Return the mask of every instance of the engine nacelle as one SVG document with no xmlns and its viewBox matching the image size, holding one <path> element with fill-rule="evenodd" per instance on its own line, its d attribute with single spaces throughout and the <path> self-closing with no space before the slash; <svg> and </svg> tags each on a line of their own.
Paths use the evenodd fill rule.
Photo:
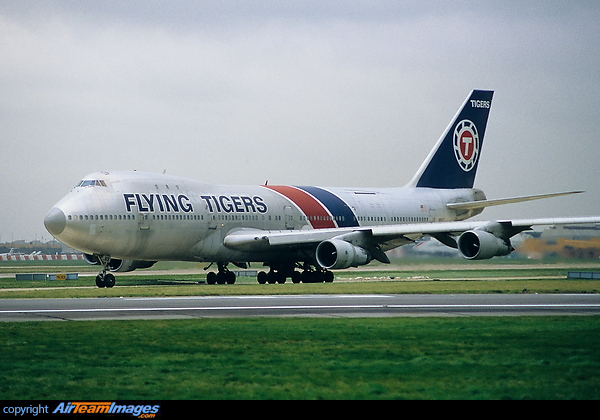
<svg viewBox="0 0 600 420">
<path fill-rule="evenodd" d="M 343 240 L 336 239 L 332 239 L 321 242 L 316 249 L 316 260 L 321 267 L 327 269 L 343 269 L 368 264 L 372 258 L 368 251 L 360 247 L 355 246 Z"/>
<path fill-rule="evenodd" d="M 129 260 L 111 259 L 108 266 L 109 271 L 114 272 L 126 272 L 133 271 L 137 269 L 141 269 L 148 268 L 152 267 L 157 261 L 147 261 Z M 95 265 L 101 264 L 97 256 L 89 254 L 84 254 L 84 260 L 90 264 Z"/>
<path fill-rule="evenodd" d="M 481 230 L 471 230 L 463 233 L 459 238 L 457 242 L 459 251 L 462 257 L 471 260 L 489 259 L 496 256 L 502 256 L 510 254 L 514 249 L 511 245 L 510 241 L 506 240 L 506 241 L 488 232 Z"/>
</svg>

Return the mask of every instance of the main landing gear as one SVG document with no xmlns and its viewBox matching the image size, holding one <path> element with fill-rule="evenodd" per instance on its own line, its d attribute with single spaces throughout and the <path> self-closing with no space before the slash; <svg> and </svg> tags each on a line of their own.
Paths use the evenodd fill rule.
<svg viewBox="0 0 600 420">
<path fill-rule="evenodd" d="M 97 256 L 99 262 L 102 266 L 100 273 L 96 277 L 96 283 L 97 287 L 102 288 L 104 287 L 111 288 L 115 285 L 116 280 L 114 275 L 108 271 L 110 260 L 110 256 L 102 255 Z"/>
<path fill-rule="evenodd" d="M 328 270 L 307 268 L 301 272 L 294 270 L 290 273 L 280 270 L 274 270 L 272 269 L 268 272 L 258 272 L 257 279 L 259 284 L 273 284 L 277 283 L 284 284 L 289 276 L 294 284 L 303 283 L 312 283 L 333 282 L 334 278 L 334 274 Z"/>
<path fill-rule="evenodd" d="M 210 272 L 208 273 L 206 278 L 208 284 L 234 284 L 236 280 L 236 276 L 235 273 L 227 269 L 227 263 L 217 263 L 218 269 L 218 273 Z"/>
<path fill-rule="evenodd" d="M 334 278 L 333 272 L 308 264 L 280 263 L 282 264 L 267 264 L 270 268 L 269 272 L 262 271 L 257 274 L 257 279 L 259 284 L 284 284 L 289 277 L 293 283 L 320 283 L 324 282 L 328 283 L 333 282 Z M 227 268 L 227 263 L 217 263 L 218 268 L 218 272 L 209 272 L 206 277 L 207 283 L 211 285 L 216 284 L 235 284 L 236 278 L 236 274 Z M 245 263 L 244 266 L 241 268 L 246 268 Z M 298 268 L 303 271 L 296 270 Z"/>
</svg>

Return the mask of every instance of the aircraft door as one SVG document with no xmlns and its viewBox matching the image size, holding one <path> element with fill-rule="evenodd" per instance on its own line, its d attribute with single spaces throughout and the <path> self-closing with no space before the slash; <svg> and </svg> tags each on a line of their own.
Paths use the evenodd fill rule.
<svg viewBox="0 0 600 420">
<path fill-rule="evenodd" d="M 150 218 L 148 213 L 138 213 L 138 222 L 139 230 L 148 230 L 150 229 L 150 225 L 149 220 Z"/>
<path fill-rule="evenodd" d="M 293 218 L 293 208 L 290 206 L 284 206 L 284 212 L 285 228 L 288 230 L 294 230 L 295 228 Z"/>
<path fill-rule="evenodd" d="M 438 217 L 437 218 L 438 214 L 437 210 L 430 205 L 422 204 L 420 207 L 424 215 L 427 215 L 427 222 L 438 222 L 442 221 L 442 219 Z"/>
</svg>

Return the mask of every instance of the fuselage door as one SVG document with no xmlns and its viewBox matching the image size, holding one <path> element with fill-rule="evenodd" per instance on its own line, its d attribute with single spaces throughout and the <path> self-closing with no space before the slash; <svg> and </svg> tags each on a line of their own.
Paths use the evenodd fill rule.
<svg viewBox="0 0 600 420">
<path fill-rule="evenodd" d="M 428 202 L 427 204 L 423 204 L 420 206 L 421 210 L 423 213 L 427 218 L 427 222 L 435 222 L 436 211 Z"/>
<path fill-rule="evenodd" d="M 138 221 L 139 229 L 142 230 L 148 230 L 150 229 L 150 225 L 149 220 L 150 217 L 148 213 L 138 213 Z"/>
<path fill-rule="evenodd" d="M 284 206 L 284 212 L 285 228 L 288 230 L 294 230 L 295 228 L 293 218 L 293 208 L 290 206 Z"/>
</svg>

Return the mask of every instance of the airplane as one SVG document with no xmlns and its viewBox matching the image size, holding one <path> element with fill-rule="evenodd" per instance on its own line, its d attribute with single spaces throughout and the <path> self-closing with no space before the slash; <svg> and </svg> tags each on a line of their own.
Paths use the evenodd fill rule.
<svg viewBox="0 0 600 420">
<path fill-rule="evenodd" d="M 104 171 L 90 174 L 52 208 L 44 219 L 45 228 L 59 241 L 84 253 L 87 262 L 101 266 L 96 282 L 98 287 L 114 287 L 115 273 L 150 267 L 158 261 L 174 260 L 216 263 L 218 271 L 206 273 L 207 284 L 235 284 L 236 274 L 228 269 L 229 263 L 244 269 L 251 263 L 261 263 L 270 270 L 257 273 L 258 283 L 283 283 L 289 278 L 294 282 L 333 282 L 333 270 L 365 265 L 374 260 L 384 263 L 391 263 L 385 252 L 428 235 L 456 250 L 469 261 L 508 255 L 512 252 L 511 237 L 536 225 L 600 223 L 600 216 L 518 220 L 469 221 L 486 207 L 579 193 L 575 191 L 489 200 L 480 189 L 473 188 L 493 96 L 491 90 L 472 90 L 412 179 L 404 186 L 392 188 L 356 188 L 274 185 L 215 185 L 176 176 L 132 171 Z"/>
</svg>

